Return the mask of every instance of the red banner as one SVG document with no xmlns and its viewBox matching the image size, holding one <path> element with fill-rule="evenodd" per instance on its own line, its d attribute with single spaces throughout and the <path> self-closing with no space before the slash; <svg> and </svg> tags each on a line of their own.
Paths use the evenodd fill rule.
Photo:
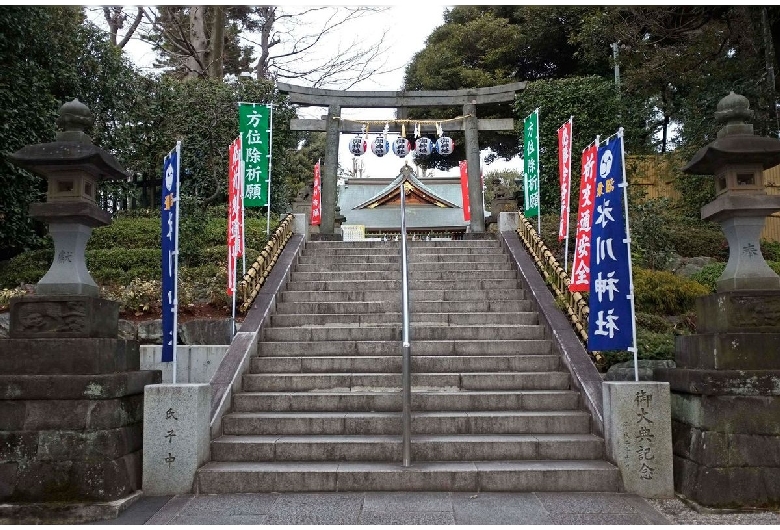
<svg viewBox="0 0 780 530">
<path fill-rule="evenodd" d="M 464 221 L 470 221 L 470 208 L 469 197 L 468 182 L 467 161 L 462 159 L 459 164 L 461 183 L 462 198 Z"/>
<path fill-rule="evenodd" d="M 314 167 L 314 176 L 312 196 L 311 225 L 320 225 L 321 221 L 321 188 L 320 165 L 319 160 Z"/>
<path fill-rule="evenodd" d="M 568 238 L 568 230 L 570 199 L 571 173 L 572 128 L 572 121 L 571 117 L 558 131 L 559 177 L 561 203 L 560 208 L 559 241 Z"/>
<path fill-rule="evenodd" d="M 232 295 L 235 289 L 235 278 L 236 258 L 243 254 L 243 242 L 244 238 L 243 229 L 243 181 L 241 169 L 241 138 L 237 137 L 229 148 L 228 195 L 228 214 L 227 233 L 228 255 L 227 273 L 228 279 L 227 294 Z"/>
<path fill-rule="evenodd" d="M 589 290 L 590 274 L 591 230 L 595 196 L 595 183 L 598 148 L 596 141 L 591 146 L 584 150 L 582 156 L 582 172 L 580 184 L 578 219 L 576 230 L 576 239 L 572 269 L 572 275 L 570 288 L 572 292 Z"/>
</svg>

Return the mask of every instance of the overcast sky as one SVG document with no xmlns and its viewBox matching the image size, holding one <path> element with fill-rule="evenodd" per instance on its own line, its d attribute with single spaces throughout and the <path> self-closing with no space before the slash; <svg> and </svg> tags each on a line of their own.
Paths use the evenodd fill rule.
<svg viewBox="0 0 780 530">
<path fill-rule="evenodd" d="M 375 42 L 376 36 L 387 29 L 386 46 L 387 61 L 385 68 L 389 72 L 366 79 L 349 90 L 398 90 L 402 87 L 404 68 L 416 53 L 424 48 L 426 39 L 434 29 L 443 23 L 443 12 L 447 5 L 425 3 L 387 6 L 386 11 L 365 17 L 351 24 L 344 25 L 332 43 L 324 43 L 320 50 L 341 43 L 350 43 L 364 37 L 367 43 Z M 412 155 L 402 159 L 391 153 L 380 158 L 369 151 L 359 158 L 364 165 L 366 175 L 373 177 L 389 177 L 397 175 L 405 160 L 413 165 Z M 132 39 L 124 49 L 130 58 L 141 69 L 150 69 L 156 56 L 149 46 L 138 39 Z M 393 118 L 394 109 L 342 109 L 342 117 L 352 119 L 381 120 Z M 339 163 L 343 168 L 352 169 L 354 156 L 347 149 L 352 135 L 342 135 L 340 143 Z M 318 118 L 327 111 L 323 108 L 303 107 L 299 109 L 299 118 Z M 516 159 L 509 162 L 499 161 L 485 167 L 485 171 L 508 168 L 519 169 L 522 163 Z M 100 24 L 103 15 L 94 5 L 89 18 Z M 449 174 L 458 175 L 456 166 Z M 300 9 L 300 2 L 295 2 L 295 9 Z M 444 174 L 436 170 L 436 176 Z M 371 133 L 369 141 L 376 136 Z M 371 132 L 377 132 L 372 126 Z M 284 2 L 287 7 L 291 2 Z"/>
</svg>

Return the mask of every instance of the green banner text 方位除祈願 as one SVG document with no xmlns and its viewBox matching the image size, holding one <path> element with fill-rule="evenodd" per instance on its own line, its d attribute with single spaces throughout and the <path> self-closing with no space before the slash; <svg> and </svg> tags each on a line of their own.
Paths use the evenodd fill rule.
<svg viewBox="0 0 780 530">
<path fill-rule="evenodd" d="M 539 211 L 540 194 L 539 183 L 539 119 L 537 110 L 530 114 L 524 121 L 524 217 L 539 216 Z"/>
<path fill-rule="evenodd" d="M 267 206 L 268 202 L 270 140 L 271 136 L 270 125 L 270 108 L 263 104 L 247 104 L 241 103 L 239 107 L 239 128 L 242 140 L 242 158 L 244 166 L 244 207 L 260 207 Z"/>
</svg>

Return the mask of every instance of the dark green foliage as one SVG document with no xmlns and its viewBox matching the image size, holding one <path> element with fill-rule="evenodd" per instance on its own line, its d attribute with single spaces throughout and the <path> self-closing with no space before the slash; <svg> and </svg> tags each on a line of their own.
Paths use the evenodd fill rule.
<svg viewBox="0 0 780 530">
<path fill-rule="evenodd" d="M 637 326 L 637 355 L 639 359 L 648 360 L 674 360 L 674 349 L 675 335 L 671 333 L 662 333 L 651 331 L 640 326 Z M 616 351 L 605 351 L 601 352 L 604 357 L 605 361 L 601 368 L 604 372 L 611 366 L 618 363 L 633 360 L 633 353 L 626 351 Z"/>
<path fill-rule="evenodd" d="M 629 107 L 628 102 L 619 100 L 612 81 L 594 76 L 530 82 L 524 91 L 518 94 L 515 109 L 518 130 L 522 142 L 523 121 L 535 108 L 540 108 L 540 147 L 542 212 L 559 211 L 560 193 L 558 170 L 558 144 L 557 129 L 573 115 L 572 197 L 577 197 L 581 172 L 581 151 L 595 139 L 598 134 L 603 138 L 616 132 L 621 125 L 625 128 L 624 137 L 627 151 L 643 149 L 648 134 L 644 127 L 641 109 Z M 577 205 L 573 200 L 572 209 L 576 211 Z"/>
<path fill-rule="evenodd" d="M 718 262 L 714 263 L 711 263 L 703 267 L 702 270 L 692 275 L 691 279 L 706 287 L 710 292 L 714 292 L 716 289 L 716 281 L 722 274 L 726 266 L 726 262 Z"/>
<path fill-rule="evenodd" d="M 674 326 L 664 317 L 659 315 L 648 313 L 636 312 L 636 318 L 637 326 L 640 328 L 657 333 L 669 333 L 673 331 Z"/>
<path fill-rule="evenodd" d="M 106 284 L 110 283 L 124 285 L 136 278 L 145 279 L 160 279 L 162 275 L 161 266 L 161 250 L 158 244 L 158 248 L 126 248 L 120 247 L 89 250 L 85 254 L 87 267 L 96 282 L 100 284 Z"/>
<path fill-rule="evenodd" d="M 41 278 L 49 269 L 52 263 L 54 255 L 54 248 L 45 248 L 25 252 L 5 261 L 0 261 L 0 288 L 12 288 L 20 286 L 22 284 L 33 284 L 38 282 Z"/>
<path fill-rule="evenodd" d="M 715 262 L 707 265 L 700 271 L 691 276 L 691 279 L 701 284 L 710 292 L 716 292 L 716 283 L 725 269 L 727 264 L 726 262 Z M 780 261 L 771 261 L 767 260 L 767 265 L 776 273 L 780 275 Z"/>
<path fill-rule="evenodd" d="M 765 260 L 769 261 L 773 261 L 780 262 L 780 242 L 763 240 L 761 242 L 761 251 L 763 256 Z"/>
<path fill-rule="evenodd" d="M 662 270 L 668 264 L 673 248 L 671 237 L 671 230 L 668 223 L 667 214 L 670 207 L 669 200 L 664 198 L 644 201 L 631 207 L 630 212 L 631 242 L 632 257 L 636 265 L 649 269 Z"/>
<path fill-rule="evenodd" d="M 148 213 L 143 217 L 139 212 L 138 216 L 122 216 L 115 219 L 110 225 L 94 229 L 87 245 L 87 250 L 98 249 L 116 248 L 141 249 L 159 247 L 161 243 L 161 223 L 159 213 L 155 215 Z"/>
<path fill-rule="evenodd" d="M 666 271 L 657 271 L 633 267 L 633 274 L 636 311 L 661 315 L 678 315 L 694 309 L 695 298 L 709 293 L 708 289 L 696 281 L 678 276 Z"/>
<path fill-rule="evenodd" d="M 684 257 L 708 256 L 720 260 L 725 260 L 729 256 L 728 243 L 719 225 L 711 223 L 705 223 L 682 218 L 674 220 L 668 231 L 671 245 L 676 253 Z"/>
</svg>

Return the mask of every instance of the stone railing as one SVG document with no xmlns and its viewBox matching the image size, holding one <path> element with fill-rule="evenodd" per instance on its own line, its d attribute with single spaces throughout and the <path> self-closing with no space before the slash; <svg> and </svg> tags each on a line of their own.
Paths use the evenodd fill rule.
<svg viewBox="0 0 780 530">
<path fill-rule="evenodd" d="M 287 242 L 293 234 L 293 224 L 294 216 L 289 213 L 281 222 L 270 238 L 260 255 L 247 271 L 238 286 L 238 291 L 240 303 L 239 310 L 245 313 L 251 306 Z"/>
<path fill-rule="evenodd" d="M 567 316 L 582 343 L 587 345 L 589 308 L 587 302 L 581 293 L 569 291 L 570 277 L 559 264 L 553 254 L 545 244 L 530 222 L 520 213 L 517 232 L 524 245 L 533 259 L 537 268 L 555 296 L 560 308 Z M 603 363 L 603 357 L 600 352 L 589 352 L 597 364 Z"/>
</svg>

